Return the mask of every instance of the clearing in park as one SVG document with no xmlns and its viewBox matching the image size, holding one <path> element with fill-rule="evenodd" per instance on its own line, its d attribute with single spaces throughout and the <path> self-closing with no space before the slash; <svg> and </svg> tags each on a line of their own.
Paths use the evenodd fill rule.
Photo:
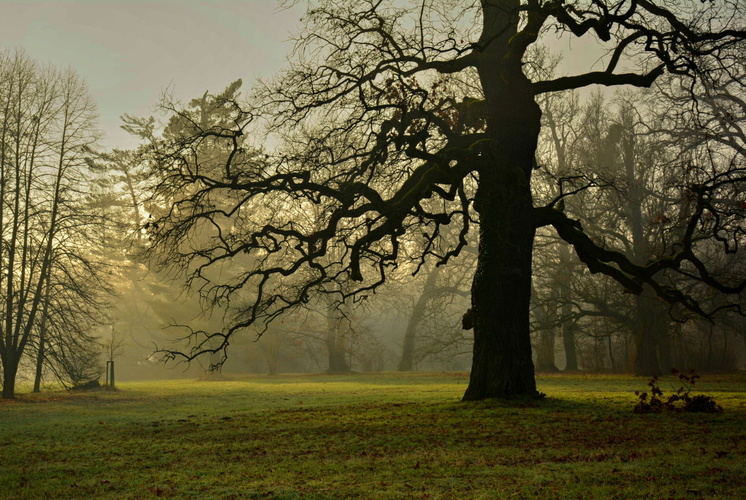
<svg viewBox="0 0 746 500">
<path fill-rule="evenodd" d="M 545 400 L 460 402 L 467 374 L 374 374 L 342 376 L 260 376 L 217 382 L 180 381 L 121 383 L 118 391 L 58 392 L 20 395 L 18 399 L 0 402 L 0 454 L 4 468 L 0 477 L 0 497 L 19 499 L 46 498 L 273 498 L 278 499 L 387 498 L 746 498 L 746 373 L 705 375 L 694 392 L 712 396 L 725 410 L 716 414 L 672 412 L 637 414 L 632 411 L 637 399 L 633 391 L 646 389 L 646 379 L 621 376 L 555 375 L 538 377 L 538 388 L 549 395 Z M 678 380 L 664 376 L 659 387 L 668 393 Z"/>
</svg>

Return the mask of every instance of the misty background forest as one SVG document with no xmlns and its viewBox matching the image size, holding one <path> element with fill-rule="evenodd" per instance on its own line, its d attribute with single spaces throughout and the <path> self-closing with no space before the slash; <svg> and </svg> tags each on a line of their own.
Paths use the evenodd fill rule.
<svg viewBox="0 0 746 500">
<path fill-rule="evenodd" d="M 533 373 L 569 372 L 659 375 L 673 368 L 727 372 L 746 367 L 746 323 L 743 315 L 746 115 L 743 11 L 737 2 L 566 2 L 501 0 L 476 2 L 312 2 L 285 71 L 258 82 L 231 81 L 182 102 L 167 90 L 148 116 L 122 115 L 122 126 L 140 145 L 131 149 L 102 148 L 94 103 L 77 72 L 32 59 L 21 47 L 0 50 L 0 354 L 4 398 L 13 398 L 17 388 L 77 387 L 94 381 L 189 377 L 215 379 L 248 374 L 444 371 L 473 372 L 466 400 L 534 393 Z M 600 48 L 587 73 L 568 76 L 563 39 L 586 39 Z"/>
</svg>

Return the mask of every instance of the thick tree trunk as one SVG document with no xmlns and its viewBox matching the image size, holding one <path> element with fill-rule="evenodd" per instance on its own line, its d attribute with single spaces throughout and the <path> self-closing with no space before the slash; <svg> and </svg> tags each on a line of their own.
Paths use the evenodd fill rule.
<svg viewBox="0 0 746 500">
<path fill-rule="evenodd" d="M 479 257 L 472 290 L 472 309 L 474 329 L 474 353 L 469 385 L 463 400 L 477 400 L 495 397 L 507 397 L 519 395 L 537 396 L 530 338 L 529 321 L 531 278 L 531 262 L 534 228 L 531 216 L 530 193 L 513 193 L 516 186 L 496 179 L 491 182 L 480 176 L 479 198 L 480 228 Z"/>
<path fill-rule="evenodd" d="M 530 177 L 539 128 L 540 112 L 532 97 L 524 96 L 523 100 L 509 91 L 493 106 L 492 139 L 483 155 L 475 206 L 480 218 L 479 256 L 472 289 L 472 308 L 474 328 L 474 352 L 470 382 L 463 399 L 474 400 L 496 397 L 537 396 L 530 338 L 529 320 L 533 243 L 535 231 L 530 183 Z"/>
<path fill-rule="evenodd" d="M 569 372 L 574 372 L 579 371 L 575 338 L 575 332 L 576 328 L 574 322 L 564 321 L 562 325 L 562 335 L 563 345 L 565 353 L 566 363 L 564 371 Z"/>
<path fill-rule="evenodd" d="M 633 364 L 633 374 L 641 376 L 649 376 L 660 375 L 671 369 L 669 346 L 667 341 L 668 329 L 668 312 L 664 303 L 656 296 L 654 291 L 645 285 L 642 293 L 636 299 L 636 330 L 635 340 L 636 352 Z"/>
<path fill-rule="evenodd" d="M 2 399 L 15 399 L 15 387 L 16 379 L 19 363 L 18 357 L 12 352 L 9 351 L 4 353 L 2 358 L 3 372 L 3 382 Z"/>
<path fill-rule="evenodd" d="M 540 129 L 541 111 L 534 98 L 529 81 L 523 73 L 522 66 L 523 49 L 520 43 L 514 43 L 518 18 L 508 14 L 518 7 L 519 1 L 501 0 L 493 3 L 484 1 L 484 28 L 480 42 L 482 49 L 477 68 L 484 93 L 487 116 L 487 140 L 473 146 L 478 164 L 479 184 L 474 205 L 480 220 L 479 255 L 472 288 L 472 307 L 474 330 L 474 348 L 470 381 L 463 400 L 473 400 L 519 396 L 537 396 L 530 338 L 529 318 L 532 274 L 532 259 L 535 225 L 530 181 Z"/>
</svg>

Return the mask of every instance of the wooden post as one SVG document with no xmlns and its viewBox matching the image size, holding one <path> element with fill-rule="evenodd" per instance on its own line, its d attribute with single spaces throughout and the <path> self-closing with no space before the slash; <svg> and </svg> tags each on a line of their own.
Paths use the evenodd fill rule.
<svg viewBox="0 0 746 500">
<path fill-rule="evenodd" d="M 115 387 L 115 380 L 114 363 L 113 359 L 106 362 L 106 387 L 113 390 Z"/>
</svg>

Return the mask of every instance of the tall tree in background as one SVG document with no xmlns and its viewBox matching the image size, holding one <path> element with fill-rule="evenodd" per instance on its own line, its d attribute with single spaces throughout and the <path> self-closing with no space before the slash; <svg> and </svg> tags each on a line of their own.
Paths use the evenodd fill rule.
<svg viewBox="0 0 746 500">
<path fill-rule="evenodd" d="M 84 84 L 73 72 L 38 66 L 21 51 L 11 52 L 0 52 L 0 281 L 0 356 L 3 368 L 3 398 L 14 398 L 16 377 L 22 358 L 32 344 L 49 355 L 51 345 L 59 354 L 64 351 L 62 337 L 50 344 L 55 335 L 86 334 L 82 317 L 92 318 L 100 305 L 99 293 L 107 287 L 100 281 L 93 250 L 95 244 L 86 235 L 85 228 L 96 222 L 96 218 L 85 212 L 86 161 L 89 147 L 95 140 L 95 111 Z M 67 336 L 66 346 L 73 345 Z"/>
<path fill-rule="evenodd" d="M 469 303 L 469 284 L 474 271 L 474 253 L 466 250 L 456 259 L 450 261 L 448 266 L 427 266 L 420 270 L 419 279 L 415 280 L 397 294 L 401 297 L 408 297 L 411 305 L 405 308 L 407 319 L 402 344 L 402 350 L 397 367 L 399 371 L 415 371 L 418 365 L 429 358 L 452 358 L 469 347 L 468 337 L 463 332 L 461 318 Z"/>
<path fill-rule="evenodd" d="M 692 112 L 685 97 L 673 97 L 682 80 L 669 79 L 660 83 L 664 95 L 649 91 L 617 92 L 613 99 L 605 99 L 601 94 L 593 93 L 582 107 L 583 112 L 557 120 L 563 109 L 571 109 L 567 102 L 546 106 L 544 114 L 550 141 L 544 140 L 539 173 L 549 178 L 542 189 L 556 185 L 565 191 L 582 182 L 592 183 L 587 189 L 564 200 L 563 211 L 571 217 L 582 216 L 587 230 L 602 239 L 608 249 L 618 249 L 639 265 L 645 265 L 652 257 L 668 254 L 685 235 L 691 197 L 687 192 L 688 187 L 706 181 L 710 175 L 702 171 L 738 173 L 739 158 L 742 166 L 744 149 L 735 131 L 743 119 L 739 105 L 727 109 L 731 131 L 709 118 L 707 129 L 691 120 Z M 681 329 L 669 313 L 669 306 L 648 287 L 640 295 L 632 296 L 610 286 L 608 278 L 577 275 L 572 278 L 572 288 L 554 282 L 567 272 L 568 263 L 555 255 L 554 248 L 565 249 L 564 243 L 545 232 L 535 265 L 539 272 L 538 298 L 545 305 L 560 302 L 562 308 L 569 307 L 574 313 L 561 316 L 583 321 L 582 331 L 596 344 L 606 343 L 608 364 L 599 358 L 590 365 L 584 360 L 584 369 L 625 369 L 640 375 L 663 374 L 673 366 L 695 366 L 672 357 L 678 349 L 671 343 L 681 336 Z M 710 270 L 724 276 L 742 276 L 734 254 L 743 252 L 737 248 L 731 248 L 730 271 L 723 271 L 717 251 L 709 252 L 702 244 L 699 256 Z M 741 102 L 742 87 L 733 84 L 718 90 L 718 101 L 734 103 Z M 697 104 L 699 119 L 726 115 L 725 110 L 714 111 L 704 96 Z M 686 292 L 706 300 L 707 295 L 721 302 L 720 295 L 699 287 L 699 292 L 692 289 Z M 554 294 L 564 288 L 576 298 L 571 302 Z M 720 198 L 721 208 L 727 208 L 728 198 Z M 739 66 L 730 66 L 734 75 L 740 74 Z M 662 272 L 659 279 L 675 279 Z M 734 206 L 741 203 L 733 197 L 729 203 Z M 726 217 L 725 212 L 707 217 Z M 567 148 L 568 138 L 572 138 L 572 147 Z M 702 142 L 704 134 L 713 139 Z M 706 309 L 714 309 L 712 302 Z"/>
<path fill-rule="evenodd" d="M 150 226 L 154 254 L 180 264 L 212 303 L 234 307 L 231 320 L 222 332 L 194 332 L 190 349 L 166 354 L 190 359 L 213 350 L 215 337 L 227 348 L 233 335 L 251 325 L 268 321 L 308 300 L 310 292 L 324 283 L 343 280 L 357 283 L 341 292 L 343 300 L 361 296 L 385 282 L 389 268 L 406 258 L 445 264 L 465 247 L 468 230 L 477 221 L 479 234 L 478 261 L 472 287 L 473 363 L 465 400 L 521 395 L 537 396 L 530 343 L 529 320 L 534 235 L 537 227 L 552 226 L 593 273 L 606 273 L 635 295 L 648 286 L 669 302 L 705 314 L 697 302 L 657 278 L 667 268 L 736 296 L 745 287 L 742 280 L 724 282 L 709 274 L 697 255 L 699 240 L 714 233 L 732 243 L 737 227 L 704 224 L 703 212 L 723 210 L 712 198 L 724 183 L 710 183 L 693 190 L 685 237 L 669 253 L 640 264 L 590 238 L 581 224 L 558 209 L 559 198 L 535 207 L 531 187 L 542 112 L 536 96 L 594 85 L 648 87 L 667 72 L 692 82 L 727 77 L 726 64 L 742 64 L 744 31 L 738 1 L 669 3 L 664 6 L 650 1 L 578 1 L 506 0 L 407 2 L 321 0 L 311 4 L 289 69 L 259 93 L 255 110 L 245 109 L 233 99 L 221 97 L 230 119 L 203 127 L 186 112 L 173 108 L 176 120 L 187 118 L 194 124 L 190 140 L 156 142 L 153 149 L 161 177 L 158 193 L 188 192 Z M 532 46 L 556 34 L 598 43 L 608 51 L 604 69 L 571 76 L 544 79 L 526 76 Z M 246 155 L 245 135 L 256 112 L 268 118 L 278 154 L 260 159 Z M 294 223 L 293 212 L 315 205 L 322 210 L 312 230 Z M 223 143 L 222 157 L 199 155 L 199 144 Z M 409 241 L 417 241 L 421 250 L 413 256 L 402 248 Z M 232 261 L 241 260 L 247 266 L 225 274 Z M 726 179 L 730 186 L 744 182 L 739 173 Z M 445 236 L 444 226 L 456 226 L 453 239 Z M 208 245 L 193 245 L 197 238 L 208 238 Z M 325 260 L 333 248 L 338 259 Z M 273 212 L 258 209 L 272 202 Z"/>
<path fill-rule="evenodd" d="M 535 317 L 537 321 L 543 354 L 537 350 L 537 371 L 557 370 L 553 354 L 554 347 L 553 326 L 559 327 L 565 358 L 564 371 L 578 371 L 575 334 L 577 327 L 573 306 L 572 278 L 578 269 L 578 263 L 569 245 L 548 228 L 538 232 L 536 244 L 542 249 L 535 251 L 534 280 L 544 281 L 544 286 L 535 286 L 532 296 L 535 306 Z M 591 178 L 579 167 L 577 159 L 577 144 L 580 137 L 586 134 L 585 128 L 579 123 L 582 109 L 577 91 L 554 93 L 544 93 L 537 99 L 542 109 L 542 135 L 536 155 L 539 178 L 534 180 L 534 193 L 535 203 L 540 200 L 547 204 L 559 196 L 566 196 L 558 203 L 562 209 L 570 205 L 575 197 L 591 182 Z M 542 46 L 538 46 L 531 59 L 535 78 L 548 79 L 556 77 L 557 67 L 561 61 Z M 541 322 L 542 316 L 551 324 Z"/>
</svg>

